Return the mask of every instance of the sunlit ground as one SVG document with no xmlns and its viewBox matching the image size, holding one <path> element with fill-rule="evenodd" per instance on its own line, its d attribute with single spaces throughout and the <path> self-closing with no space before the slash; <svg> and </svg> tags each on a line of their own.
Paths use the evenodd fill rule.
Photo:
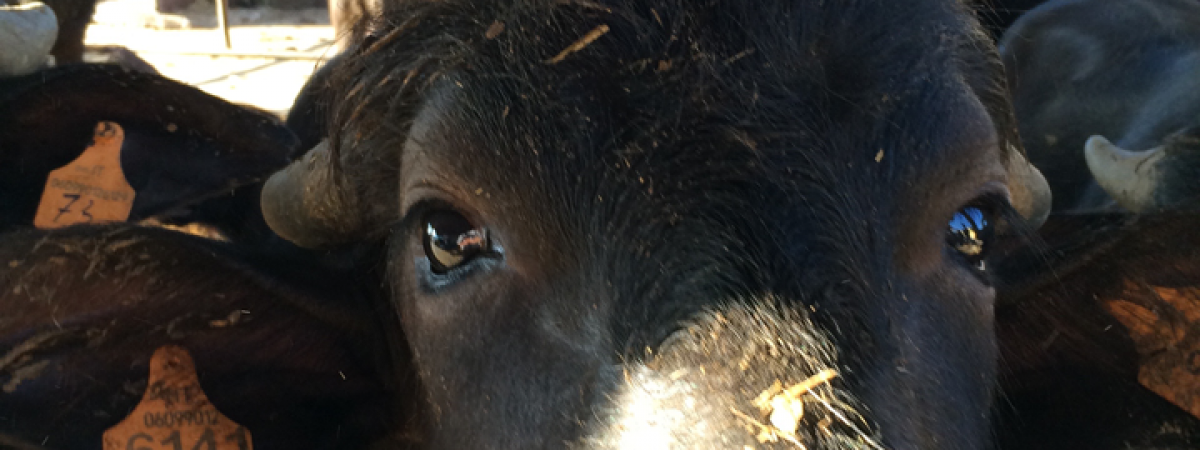
<svg viewBox="0 0 1200 450">
<path fill-rule="evenodd" d="M 323 10 L 278 11 L 274 10 L 232 10 L 231 49 L 226 49 L 223 35 L 216 29 L 212 6 L 200 1 L 182 15 L 159 15 L 153 11 L 153 0 L 109 0 L 99 6 L 94 23 L 88 28 L 87 45 L 119 45 L 130 49 L 153 66 L 163 75 L 189 84 L 233 102 L 251 105 L 282 115 L 289 109 L 296 94 L 323 58 L 329 56 L 334 33 Z"/>
</svg>

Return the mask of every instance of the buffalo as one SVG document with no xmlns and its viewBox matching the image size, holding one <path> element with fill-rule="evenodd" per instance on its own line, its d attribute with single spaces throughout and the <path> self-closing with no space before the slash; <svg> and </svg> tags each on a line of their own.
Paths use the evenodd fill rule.
<svg viewBox="0 0 1200 450">
<path fill-rule="evenodd" d="M 249 241 L 272 236 L 257 210 L 257 185 L 270 172 L 283 166 L 296 156 L 298 139 L 272 115 L 230 104 L 190 86 L 153 74 L 134 72 L 112 65 L 69 65 L 39 71 L 25 76 L 0 79 L 0 164 L 7 170 L 0 182 L 0 232 L 31 225 L 50 171 L 74 161 L 93 138 L 95 125 L 105 120 L 122 126 L 125 135 L 120 157 L 125 178 L 137 192 L 128 220 L 154 219 L 166 223 L 204 223 L 231 237 L 246 236 Z"/>
<path fill-rule="evenodd" d="M 1120 209 L 1137 212 L 1194 207 L 1188 203 L 1198 195 L 1196 180 L 1198 130 L 1196 118 L 1200 108 L 1200 88 L 1195 81 L 1200 68 L 1196 43 L 1200 43 L 1200 5 L 1187 0 L 1147 0 L 1128 2 L 1095 1 L 1051 1 L 1017 21 L 1001 41 L 1001 51 L 1008 74 L 1023 140 L 1031 161 L 1048 176 L 1055 198 L 1055 211 L 1099 211 Z"/>
<path fill-rule="evenodd" d="M 400 407 L 393 394 L 398 378 L 385 371 L 388 354 L 384 324 L 378 308 L 349 281 L 361 278 L 351 267 L 313 262 L 299 254 L 289 258 L 167 230 L 120 223 L 49 230 L 24 229 L 5 234 L 1 240 L 0 303 L 6 312 L 0 319 L 0 448 L 99 449 L 103 433 L 127 417 L 153 384 L 146 376 L 153 352 L 166 344 L 187 348 L 195 362 L 201 387 L 218 410 L 249 431 L 255 449 L 363 448 L 387 434 Z"/>
<path fill-rule="evenodd" d="M 1044 183 L 1021 155 L 995 49 L 966 6 L 955 2 L 804 2 L 800 3 L 633 1 L 588 2 L 443 2 L 392 3 L 329 75 L 332 108 L 328 140 L 264 185 L 263 211 L 275 232 L 301 245 L 320 249 L 362 245 L 382 249 L 383 284 L 400 318 L 412 373 L 422 384 L 410 397 L 422 406 L 411 435 L 420 448 L 696 448 L 812 446 L 826 448 L 987 448 L 996 352 L 987 253 L 998 225 L 1018 230 L 1024 217 L 1039 221 L 1049 207 Z M 802 417 L 788 409 L 794 402 L 810 412 Z"/>
<path fill-rule="evenodd" d="M 1194 180 L 1198 105 L 1194 83 L 1198 8 L 1193 2 L 1162 0 L 1110 2 L 1084 1 L 1050 1 L 1020 18 L 1000 42 L 1024 145 L 1030 160 L 1047 175 L 1057 210 L 1041 233 L 1048 249 L 1035 245 L 999 259 L 1003 307 L 998 314 L 1001 342 L 1010 344 L 1006 360 L 1023 362 L 1011 367 L 1010 399 L 1024 415 L 1025 431 L 1014 448 L 1060 447 L 1067 445 L 1106 449 L 1121 440 L 1171 448 L 1195 447 L 1195 415 L 1200 413 L 1194 374 L 1196 290 L 1194 212 L 1198 194 Z M 1104 434 L 1080 435 L 1042 429 L 1041 424 L 1070 416 L 1078 424 L 1103 424 Z M 1120 399 L 1112 408 L 1094 404 L 1099 397 Z"/>
<path fill-rule="evenodd" d="M 212 403 L 255 434 L 255 448 L 738 448 L 909 449 L 1062 448 L 1194 448 L 1197 421 L 1138 387 L 1129 374 L 1130 341 L 1089 310 L 1056 316 L 1097 292 L 1118 296 L 1117 284 L 1091 288 L 1087 274 L 1151 262 L 1166 242 L 1138 237 L 1175 232 L 1189 218 L 1115 219 L 1102 231 L 1121 247 L 1094 246 L 1062 217 L 1051 217 L 1043 234 L 1052 253 L 1032 233 L 1051 211 L 1048 184 L 1023 155 L 998 53 L 967 4 L 951 0 L 798 2 L 638 0 L 586 1 L 389 2 L 302 93 L 290 123 L 308 152 L 261 185 L 261 210 L 241 204 L 277 232 L 225 243 L 123 224 L 85 225 L 54 231 L 19 229 L 0 237 L 0 305 L 24 312 L 0 327 L 1 380 L 21 394 L 0 396 L 0 421 L 21 445 L 96 446 L 100 432 L 122 421 L 145 386 L 151 351 L 169 343 L 189 349 Z M 1075 403 L 1097 392 L 1139 395 L 1138 401 Z M 183 205 L 195 198 L 184 189 L 162 193 Z M 1100 434 L 1077 418 L 1108 420 Z M 58 402 L 50 414 L 36 410 L 40 398 Z M 218 141 L 228 134 L 209 127 L 197 133 Z M 1063 373 L 1092 376 L 1083 389 Z M 1069 278 L 1046 278 L 1046 263 Z M 1067 337 L 1043 345 L 1052 329 Z M 1111 422 L 1132 413 L 1139 421 Z"/>
<path fill-rule="evenodd" d="M 1064 213 L 1052 215 L 1034 238 L 1006 238 L 993 258 L 998 290 L 996 325 L 1001 357 L 1000 390 L 995 408 L 997 448 L 1034 450 L 1072 448 L 1105 449 L 1191 449 L 1200 445 L 1200 420 L 1182 408 L 1195 388 L 1187 380 L 1194 365 L 1186 360 L 1196 327 L 1185 319 L 1180 303 L 1197 297 L 1199 235 L 1195 231 L 1200 218 L 1189 212 L 1161 212 L 1141 215 L 1110 213 Z M 1170 390 L 1183 395 L 1169 401 L 1161 395 L 1164 381 Z"/>
<path fill-rule="evenodd" d="M 128 415 L 152 384 L 146 375 L 155 350 L 168 344 L 187 348 L 199 369 L 198 379 L 208 396 L 232 420 L 250 430 L 257 448 L 361 448 L 387 434 L 399 404 L 391 393 L 398 378 L 384 373 L 388 338 L 376 304 L 360 285 L 363 277 L 348 258 L 325 257 L 290 246 L 268 230 L 257 204 L 262 179 L 296 157 L 298 138 L 274 116 L 229 103 L 169 79 L 107 65 L 67 65 L 0 80 L 0 256 L 0 414 L 0 448 L 98 448 L 102 434 Z M 135 194 L 125 223 L 90 222 L 54 231 L 32 228 L 49 172 L 76 160 L 96 139 L 97 123 L 123 130 L 118 166 Z M 80 191 L 49 199 L 58 210 L 87 210 L 90 194 Z M 199 226 L 220 240 L 207 239 L 163 229 L 175 225 Z"/>
</svg>

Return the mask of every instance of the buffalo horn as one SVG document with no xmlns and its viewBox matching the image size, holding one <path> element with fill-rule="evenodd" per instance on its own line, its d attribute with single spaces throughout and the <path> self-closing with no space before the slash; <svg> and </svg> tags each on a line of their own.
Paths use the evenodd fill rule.
<svg viewBox="0 0 1200 450">
<path fill-rule="evenodd" d="M 263 187 L 261 197 L 262 211 L 269 227 L 282 237 L 302 247 L 317 248 L 343 243 L 360 231 L 361 216 L 356 192 L 346 184 L 331 160 L 331 152 L 327 141 L 323 141 L 298 160 L 270 177 Z"/>
<path fill-rule="evenodd" d="M 1118 147 L 1102 136 L 1097 135 L 1089 138 L 1085 145 L 1085 156 L 1089 169 L 1099 185 L 1123 207 L 1133 212 L 1143 212 L 1155 209 L 1161 206 L 1155 199 L 1155 192 L 1162 178 L 1160 164 L 1165 155 L 1162 146 L 1141 152 L 1133 152 Z"/>
<path fill-rule="evenodd" d="M 41 3 L 36 2 L 17 6 L 0 6 L 0 77 L 8 77 L 24 75 L 32 72 L 45 64 L 47 56 L 55 41 L 58 33 L 57 19 L 52 9 Z"/>
<path fill-rule="evenodd" d="M 1007 164 L 1011 201 L 1015 209 L 1034 227 L 1040 226 L 1050 214 L 1052 197 L 1048 183 L 1038 169 L 1029 162 L 1020 150 L 1010 147 Z"/>
</svg>

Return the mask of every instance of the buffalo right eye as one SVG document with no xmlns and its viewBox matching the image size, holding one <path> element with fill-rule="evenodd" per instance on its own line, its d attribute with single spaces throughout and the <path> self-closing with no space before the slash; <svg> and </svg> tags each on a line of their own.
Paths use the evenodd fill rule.
<svg viewBox="0 0 1200 450">
<path fill-rule="evenodd" d="M 473 259 L 486 251 L 490 247 L 485 230 L 477 227 L 460 214 L 450 211 L 435 211 L 426 217 L 424 229 L 423 246 L 432 271 L 437 274 L 443 274 L 469 263 Z"/>
</svg>

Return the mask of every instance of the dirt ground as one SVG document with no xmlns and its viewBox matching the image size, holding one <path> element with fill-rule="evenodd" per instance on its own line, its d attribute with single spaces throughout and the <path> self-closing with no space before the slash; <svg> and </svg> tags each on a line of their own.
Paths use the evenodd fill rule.
<svg viewBox="0 0 1200 450">
<path fill-rule="evenodd" d="M 283 115 L 289 110 L 295 95 L 320 63 L 332 54 L 334 35 L 326 9 L 279 10 L 265 9 L 234 9 L 230 11 L 231 48 L 226 48 L 223 34 L 217 29 L 214 6 L 202 0 L 180 14 L 157 14 L 154 9 L 154 0 L 106 0 L 99 4 L 86 40 L 88 45 L 117 45 L 126 47 L 151 64 L 163 75 L 189 84 L 233 102 L 252 105 Z"/>
</svg>

